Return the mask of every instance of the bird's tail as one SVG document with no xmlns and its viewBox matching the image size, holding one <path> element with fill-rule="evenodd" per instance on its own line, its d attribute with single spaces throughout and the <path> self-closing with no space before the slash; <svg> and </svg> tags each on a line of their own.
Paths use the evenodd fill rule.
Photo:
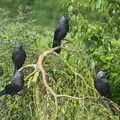
<svg viewBox="0 0 120 120">
<path fill-rule="evenodd" d="M 0 92 L 0 96 L 2 96 L 6 94 L 6 92 L 7 91 L 3 90 L 1 91 Z"/>
<path fill-rule="evenodd" d="M 53 43 L 52 48 L 56 47 L 61 45 L 61 43 L 59 43 L 55 40 L 53 40 Z M 58 49 L 54 51 L 57 53 L 60 54 L 61 50 L 61 48 Z"/>
<path fill-rule="evenodd" d="M 53 40 L 52 48 L 56 47 L 57 45 L 57 44 L 56 40 Z"/>
<path fill-rule="evenodd" d="M 60 54 L 61 50 L 61 48 L 58 49 L 54 51 L 57 53 Z"/>
</svg>

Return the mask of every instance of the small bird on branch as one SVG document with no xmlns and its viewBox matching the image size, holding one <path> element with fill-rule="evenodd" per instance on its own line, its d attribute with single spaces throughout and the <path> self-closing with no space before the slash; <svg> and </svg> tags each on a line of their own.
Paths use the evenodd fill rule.
<svg viewBox="0 0 120 120">
<path fill-rule="evenodd" d="M 24 83 L 24 74 L 20 71 L 16 71 L 16 72 L 13 77 L 13 79 L 10 84 L 6 85 L 4 89 L 5 90 L 0 91 L 0 96 L 2 96 L 8 94 L 12 96 L 16 94 L 21 90 L 23 89 Z"/>
<path fill-rule="evenodd" d="M 54 34 L 54 36 L 52 48 L 56 47 L 61 45 L 61 40 L 63 40 L 67 34 L 67 33 L 69 30 L 69 25 L 68 21 L 69 23 L 69 18 L 65 17 L 67 16 L 62 16 L 62 17 L 56 27 Z M 60 54 L 61 50 L 61 48 L 58 49 L 54 51 L 57 53 Z"/>
<path fill-rule="evenodd" d="M 15 48 L 12 53 L 12 60 L 15 66 L 14 70 L 14 74 L 18 69 L 20 69 L 24 63 L 26 59 L 26 53 L 23 47 L 23 43 L 17 43 L 16 47 Z"/>
</svg>

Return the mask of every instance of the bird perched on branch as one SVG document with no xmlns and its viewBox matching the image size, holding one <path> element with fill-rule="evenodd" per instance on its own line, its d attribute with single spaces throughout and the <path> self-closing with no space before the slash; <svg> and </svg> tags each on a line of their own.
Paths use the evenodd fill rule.
<svg viewBox="0 0 120 120">
<path fill-rule="evenodd" d="M 4 76 L 2 75 L 4 74 L 2 66 L 0 66 L 0 76 Z"/>
<path fill-rule="evenodd" d="M 16 71 L 16 72 L 13 77 L 13 79 L 10 84 L 6 85 L 4 90 L 0 91 L 0 96 L 7 94 L 11 95 L 12 96 L 16 94 L 21 90 L 23 89 L 24 81 L 24 74 L 20 71 Z"/>
<path fill-rule="evenodd" d="M 96 80 L 94 81 L 94 85 L 96 89 L 100 94 L 102 96 L 106 96 L 104 97 L 110 98 L 110 88 L 107 78 L 107 73 L 104 71 L 99 71 L 96 76 Z"/>
<path fill-rule="evenodd" d="M 17 43 L 16 47 L 15 48 L 12 53 L 12 59 L 15 66 L 14 70 L 14 74 L 18 69 L 20 69 L 24 63 L 26 59 L 26 53 L 23 47 L 23 44 L 21 43 Z"/>
<path fill-rule="evenodd" d="M 67 16 L 62 16 L 62 17 L 57 25 L 54 33 L 53 46 L 52 45 L 53 48 L 61 45 L 61 40 L 64 39 L 67 34 L 67 33 L 69 30 L 69 26 L 68 21 L 69 23 L 69 18 L 65 17 Z M 57 50 L 54 51 L 59 54 L 61 51 L 61 49 L 59 49 Z"/>
</svg>

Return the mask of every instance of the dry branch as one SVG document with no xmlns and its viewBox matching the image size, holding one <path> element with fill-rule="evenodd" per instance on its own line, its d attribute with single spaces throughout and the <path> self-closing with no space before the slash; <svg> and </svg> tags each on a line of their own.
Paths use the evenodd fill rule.
<svg viewBox="0 0 120 120">
<path fill-rule="evenodd" d="M 78 100 L 91 99 L 98 99 L 98 97 L 93 97 L 89 96 L 81 98 L 80 97 L 76 97 L 68 95 L 61 95 L 63 94 L 60 95 L 56 93 L 55 92 L 52 88 L 48 85 L 46 72 L 43 66 L 44 59 L 49 55 L 53 54 L 56 55 L 57 53 L 53 51 L 59 49 L 60 48 L 64 48 L 62 47 L 64 45 L 62 45 L 58 47 L 57 47 L 45 52 L 39 56 L 38 63 L 37 61 L 37 66 L 41 72 L 42 74 L 43 81 L 44 85 L 49 92 L 53 95 L 55 99 L 59 97 L 65 97 Z M 67 42 L 63 44 L 69 43 Z"/>
<path fill-rule="evenodd" d="M 64 45 L 60 45 L 62 46 L 57 47 L 45 52 L 39 56 L 39 58 L 37 64 L 38 69 L 41 71 L 42 75 L 42 77 L 44 85 L 49 92 L 54 96 L 56 105 L 56 110 L 57 108 L 57 98 L 61 97 L 65 97 L 70 99 L 81 100 L 90 99 L 94 99 L 99 100 L 97 99 L 104 100 L 106 99 L 103 97 L 104 98 L 100 97 L 91 97 L 93 96 L 79 97 L 73 96 L 62 94 L 58 94 L 48 85 L 47 76 L 46 72 L 43 66 L 43 64 L 44 60 L 47 56 L 52 54 L 57 55 L 57 53 L 53 51 L 64 47 L 61 47 Z M 120 107 L 110 100 L 108 101 L 111 101 L 112 104 L 116 106 L 114 106 L 118 112 L 120 111 Z M 69 43 L 67 42 L 63 44 Z M 84 78 L 82 76 L 79 77 Z"/>
</svg>

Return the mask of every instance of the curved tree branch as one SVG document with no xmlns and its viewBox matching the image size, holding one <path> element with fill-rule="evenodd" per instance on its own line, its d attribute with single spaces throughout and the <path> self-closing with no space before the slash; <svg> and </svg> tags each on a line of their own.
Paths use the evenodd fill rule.
<svg viewBox="0 0 120 120">
<path fill-rule="evenodd" d="M 24 66 L 19 69 L 18 71 L 22 71 L 25 67 L 26 68 L 30 67 L 35 69 L 36 68 L 36 64 L 30 64 L 25 66 Z"/>
<path fill-rule="evenodd" d="M 62 45 L 58 47 L 56 47 L 54 48 L 48 51 L 47 51 L 40 55 L 38 60 L 37 65 L 40 70 L 42 74 L 43 81 L 44 85 L 45 86 L 48 91 L 49 89 L 49 92 L 53 95 L 55 99 L 59 97 L 65 97 L 78 100 L 89 99 L 87 98 L 92 99 L 98 99 L 98 97 L 91 97 L 89 96 L 81 98 L 68 95 L 61 95 L 63 94 L 60 95 L 56 93 L 55 92 L 52 88 L 48 85 L 46 72 L 43 66 L 44 59 L 49 55 L 52 54 L 57 55 L 57 53 L 53 51 L 59 49 L 60 47 L 61 49 L 63 45 Z M 67 42 L 63 44 L 69 43 Z"/>
</svg>

